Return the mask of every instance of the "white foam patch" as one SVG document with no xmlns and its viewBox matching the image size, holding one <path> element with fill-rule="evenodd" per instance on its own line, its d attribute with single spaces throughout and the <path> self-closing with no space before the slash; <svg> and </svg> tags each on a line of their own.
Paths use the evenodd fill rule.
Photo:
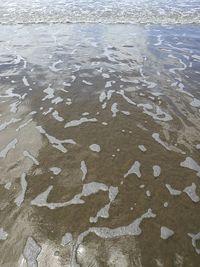
<svg viewBox="0 0 200 267">
<path fill-rule="evenodd" d="M 23 255 L 26 260 L 28 267 L 37 267 L 38 265 L 37 259 L 42 249 L 36 242 L 32 237 L 28 237 L 26 244 L 24 248 Z"/>
<path fill-rule="evenodd" d="M 86 177 L 87 173 L 87 167 L 85 161 L 81 161 L 81 170 L 83 175 L 82 176 L 81 180 L 84 181 Z"/>
<path fill-rule="evenodd" d="M 164 226 L 162 226 L 161 229 L 160 237 L 165 240 L 166 240 L 172 236 L 174 235 L 174 231 Z"/>
<path fill-rule="evenodd" d="M 110 186 L 109 191 L 109 203 L 105 205 L 105 206 L 98 211 L 95 217 L 90 217 L 90 222 L 92 223 L 96 223 L 100 217 L 103 218 L 109 218 L 109 210 L 112 203 L 115 199 L 118 193 L 119 192 L 118 187 L 116 187 Z"/>
<path fill-rule="evenodd" d="M 16 138 L 14 139 L 5 146 L 0 152 L 0 158 L 6 158 L 6 157 L 8 153 L 11 149 L 15 149 L 16 145 L 18 141 Z"/>
<path fill-rule="evenodd" d="M 45 89 L 42 91 L 47 95 L 41 100 L 44 101 L 47 99 L 51 99 L 55 97 L 54 94 L 55 90 L 54 89 L 50 87 L 50 85 Z"/>
<path fill-rule="evenodd" d="M 54 118 L 55 119 L 60 122 L 64 121 L 64 118 L 59 115 L 58 111 L 55 110 L 52 114 L 52 115 Z"/>
<path fill-rule="evenodd" d="M 193 98 L 193 95 L 190 93 L 184 90 L 185 87 L 183 83 L 179 83 L 178 86 L 178 88 L 176 90 L 179 92 L 189 96 Z"/>
<path fill-rule="evenodd" d="M 53 172 L 54 175 L 59 175 L 61 172 L 62 171 L 61 168 L 56 167 L 52 167 L 48 169 Z"/>
<path fill-rule="evenodd" d="M 160 166 L 156 165 L 154 165 L 153 168 L 153 173 L 154 177 L 159 177 L 161 173 L 161 170 Z"/>
<path fill-rule="evenodd" d="M 129 116 L 130 114 L 130 112 L 126 111 L 121 111 L 117 108 L 118 104 L 119 103 L 113 103 L 111 107 L 112 117 L 116 117 L 117 113 L 120 112 L 125 115 Z"/>
<path fill-rule="evenodd" d="M 200 250 L 197 246 L 197 243 L 200 239 L 200 232 L 196 234 L 188 233 L 188 237 L 189 235 L 192 239 L 192 245 L 195 249 L 196 253 L 200 255 Z"/>
<path fill-rule="evenodd" d="M 52 185 L 47 188 L 47 190 L 38 195 L 35 199 L 31 201 L 31 204 L 40 207 L 48 207 L 49 209 L 53 209 L 60 208 L 72 205 L 79 204 L 83 204 L 86 202 L 85 201 L 81 199 L 84 195 L 86 197 L 96 193 L 100 191 L 109 191 L 109 190 L 108 186 L 102 183 L 94 182 L 90 182 L 92 183 L 84 184 L 82 190 L 82 192 L 81 193 L 76 195 L 70 200 L 66 202 L 60 203 L 48 203 L 47 200 L 49 195 L 53 188 L 53 186 Z"/>
<path fill-rule="evenodd" d="M 74 75 L 72 75 L 71 77 L 72 81 L 71 79 L 72 84 L 76 79 L 76 76 Z"/>
<path fill-rule="evenodd" d="M 111 238 L 129 235 L 132 236 L 137 236 L 141 234 L 142 232 L 140 225 L 144 219 L 156 218 L 156 214 L 153 213 L 151 209 L 147 209 L 149 210 L 138 218 L 133 221 L 132 223 L 127 226 L 123 226 L 119 227 L 113 229 L 105 227 L 91 227 L 87 230 L 79 235 L 75 246 L 74 249 L 72 257 L 72 265 L 74 266 L 78 266 L 76 263 L 76 253 L 77 249 L 87 235 L 91 233 L 95 233 L 98 236 L 102 238 Z"/>
<path fill-rule="evenodd" d="M 90 86 L 94 84 L 85 80 L 82 80 L 83 83 Z"/>
<path fill-rule="evenodd" d="M 74 120 L 66 123 L 64 127 L 65 128 L 71 127 L 75 127 L 87 122 L 97 122 L 97 119 L 95 118 L 91 118 L 89 119 L 84 117 L 78 120 Z"/>
<path fill-rule="evenodd" d="M 17 101 L 11 104 L 10 105 L 11 109 L 10 107 L 10 112 L 15 113 L 17 113 L 18 109 L 18 107 L 21 103 L 21 101 Z"/>
<path fill-rule="evenodd" d="M 192 102 L 189 104 L 192 106 L 198 108 L 200 107 L 200 100 L 199 100 L 195 98 L 194 98 Z"/>
<path fill-rule="evenodd" d="M 37 159 L 27 151 L 25 150 L 23 153 L 24 156 L 30 158 L 28 159 L 32 160 L 33 163 L 37 165 L 39 165 L 39 163 Z"/>
<path fill-rule="evenodd" d="M 2 228 L 0 228 L 0 240 L 6 240 L 8 236 L 8 233 Z"/>
<path fill-rule="evenodd" d="M 31 115 L 37 114 L 37 111 L 32 111 L 28 114 Z"/>
<path fill-rule="evenodd" d="M 46 116 L 48 114 L 53 110 L 53 107 L 50 107 L 47 111 L 42 113 L 42 114 Z"/>
<path fill-rule="evenodd" d="M 62 88 L 61 87 L 60 91 L 67 93 L 69 92 L 69 91 Z M 63 85 L 66 85 L 64 82 Z"/>
<path fill-rule="evenodd" d="M 164 267 L 164 266 L 163 262 L 159 259 L 155 259 L 155 261 L 157 265 L 155 266 L 160 267 Z"/>
<path fill-rule="evenodd" d="M 151 92 L 152 95 L 157 96 L 162 96 L 164 94 L 160 92 Z"/>
<path fill-rule="evenodd" d="M 149 110 L 149 106 L 148 108 L 144 105 L 146 104 L 138 104 L 138 107 L 143 106 L 143 113 L 144 113 L 150 116 L 155 120 L 164 121 L 164 122 L 169 121 L 171 121 L 173 119 L 172 116 L 162 110 L 161 109 L 160 107 L 156 106 L 156 108 L 155 113 L 150 111 Z"/>
<path fill-rule="evenodd" d="M 196 147 L 196 149 L 200 150 L 200 144 L 197 144 Z"/>
<path fill-rule="evenodd" d="M 54 98 L 56 99 L 51 100 L 52 105 L 53 104 L 57 104 L 63 102 L 63 97 L 62 99 L 59 95 L 59 97 Z"/>
<path fill-rule="evenodd" d="M 181 162 L 180 165 L 182 167 L 188 168 L 197 172 L 197 173 L 196 175 L 200 177 L 200 165 L 198 165 L 198 163 L 190 157 L 186 157 L 185 161 Z"/>
<path fill-rule="evenodd" d="M 49 66 L 49 69 L 54 72 L 59 72 L 61 69 L 55 67 L 59 64 L 64 62 L 62 60 L 58 60 L 58 61 L 53 63 L 52 66 Z"/>
<path fill-rule="evenodd" d="M 153 108 L 153 106 L 151 104 L 147 103 L 143 104 L 141 103 L 136 105 L 139 107 L 142 107 L 146 110 L 152 110 Z"/>
<path fill-rule="evenodd" d="M 7 182 L 4 187 L 5 189 L 10 190 L 12 183 L 11 182 Z"/>
<path fill-rule="evenodd" d="M 6 128 L 11 124 L 15 123 L 21 120 L 22 119 L 11 118 L 13 119 L 11 119 L 7 122 L 5 122 L 1 124 L 0 125 L 0 131 L 4 130 Z"/>
<path fill-rule="evenodd" d="M 63 85 L 69 87 L 71 86 L 71 83 L 69 83 L 63 82 Z M 65 90 L 65 92 L 69 92 L 67 91 Z M 64 89 L 63 88 L 63 90 L 64 90 Z"/>
<path fill-rule="evenodd" d="M 47 190 L 38 195 L 35 199 L 31 201 L 31 205 L 33 205 L 41 207 L 50 205 L 50 204 L 47 203 L 48 196 L 53 188 L 52 184 L 51 186 L 48 187 Z M 48 206 L 50 207 L 52 206 Z"/>
<path fill-rule="evenodd" d="M 170 151 L 171 151 L 171 148 L 164 142 L 160 139 L 160 137 L 159 133 L 153 133 L 152 136 L 153 139 L 160 144 L 166 149 Z"/>
<path fill-rule="evenodd" d="M 106 73 L 102 73 L 102 77 L 106 79 L 109 79 L 110 77 L 110 75 Z"/>
<path fill-rule="evenodd" d="M 138 145 L 138 147 L 142 152 L 146 152 L 147 150 L 145 146 L 143 145 Z"/>
<path fill-rule="evenodd" d="M 125 95 L 124 90 L 121 90 L 116 93 L 119 94 L 126 100 L 126 102 L 132 105 L 136 105 L 136 103 L 134 102 L 129 98 Z"/>
<path fill-rule="evenodd" d="M 162 35 L 158 35 L 157 38 L 157 43 L 154 44 L 154 46 L 160 46 L 162 44 L 163 40 L 161 37 L 162 37 Z"/>
<path fill-rule="evenodd" d="M 71 105 L 72 103 L 72 99 L 71 98 L 67 98 L 67 99 L 66 103 L 65 101 L 66 105 Z"/>
<path fill-rule="evenodd" d="M 108 60 L 112 62 L 116 62 L 115 58 L 113 58 L 112 52 L 109 50 L 110 46 L 109 46 L 105 48 L 103 53 L 101 54 L 106 57 L 107 57 Z"/>
<path fill-rule="evenodd" d="M 5 95 L 0 95 L 1 98 L 15 98 L 22 99 L 22 100 L 26 97 L 27 93 L 23 94 L 22 96 L 19 94 L 14 93 L 12 92 L 16 89 L 14 88 L 10 88 L 5 91 Z"/>
<path fill-rule="evenodd" d="M 196 203 L 200 201 L 200 199 L 198 195 L 196 193 L 196 189 L 197 187 L 195 183 L 192 183 L 192 185 L 185 188 L 183 191 L 184 192 L 188 195 L 191 200 Z"/>
<path fill-rule="evenodd" d="M 102 105 L 102 109 L 105 109 L 107 105 L 107 102 L 104 102 Z"/>
<path fill-rule="evenodd" d="M 165 202 L 164 205 L 165 208 L 167 208 L 169 204 L 167 203 L 169 202 Z"/>
<path fill-rule="evenodd" d="M 192 57 L 193 58 L 198 61 L 200 61 L 200 55 L 197 55 L 193 54 Z"/>
<path fill-rule="evenodd" d="M 116 117 L 116 115 L 119 111 L 118 107 L 117 109 L 118 104 L 117 103 L 113 103 L 111 107 L 112 117 Z"/>
<path fill-rule="evenodd" d="M 97 144 L 93 144 L 89 146 L 90 150 L 94 152 L 100 152 L 101 150 L 100 146 Z"/>
<path fill-rule="evenodd" d="M 167 188 L 171 195 L 177 196 L 181 194 L 182 192 L 183 191 L 177 190 L 172 188 L 171 185 L 167 184 L 166 183 L 166 188 Z"/>
<path fill-rule="evenodd" d="M 148 89 L 152 89 L 156 87 L 158 85 L 156 83 L 144 80 L 144 81 L 146 84 Z"/>
<path fill-rule="evenodd" d="M 132 174 L 136 174 L 139 179 L 141 176 L 141 174 L 140 169 L 141 165 L 139 161 L 135 161 L 134 163 L 128 171 L 124 176 L 125 179 L 128 175 Z"/>
<path fill-rule="evenodd" d="M 105 85 L 105 88 L 112 87 L 112 81 L 107 81 Z"/>
<path fill-rule="evenodd" d="M 18 207 L 20 207 L 24 200 L 27 187 L 26 174 L 27 173 L 23 173 L 21 176 L 21 179 L 20 180 L 22 189 L 20 194 L 19 195 L 15 200 L 14 202 L 15 202 Z"/>
<path fill-rule="evenodd" d="M 169 53 L 168 57 L 171 58 L 178 60 L 183 66 L 183 67 L 170 68 L 169 71 L 170 72 L 174 74 L 177 74 L 176 71 L 181 71 L 185 70 L 187 66 L 186 65 L 182 60 L 170 54 Z"/>
<path fill-rule="evenodd" d="M 62 238 L 61 245 L 64 246 L 68 245 L 69 243 L 73 241 L 73 238 L 71 233 L 66 233 Z"/>
<path fill-rule="evenodd" d="M 100 103 L 104 103 L 102 105 L 102 109 L 105 109 L 107 105 L 107 101 L 109 101 L 111 99 L 112 95 L 115 91 L 113 90 L 108 90 L 107 92 L 105 91 L 101 92 L 100 97 L 99 95 L 99 99 Z"/>
<path fill-rule="evenodd" d="M 82 112 L 82 116 L 87 116 L 91 113 L 88 112 L 84 112 L 83 114 Z"/>
<path fill-rule="evenodd" d="M 121 111 L 121 113 L 127 116 L 129 116 L 131 113 L 128 111 Z"/>
<path fill-rule="evenodd" d="M 101 103 L 104 102 L 104 101 L 107 97 L 106 92 L 104 91 L 100 94 L 99 99 L 99 100 Z"/>
<path fill-rule="evenodd" d="M 30 85 L 26 77 L 24 76 L 22 79 L 23 82 L 25 86 L 29 87 Z"/>
<path fill-rule="evenodd" d="M 146 192 L 147 197 L 150 197 L 151 195 L 151 193 L 148 189 Z"/>
<path fill-rule="evenodd" d="M 71 144 L 75 145 L 77 143 L 74 140 L 70 139 L 60 140 L 46 133 L 46 131 L 40 126 L 36 126 L 36 128 L 40 133 L 45 135 L 49 141 L 52 146 L 64 153 L 68 152 L 67 151 L 67 149 L 62 145 L 65 144 Z"/>
<path fill-rule="evenodd" d="M 30 119 L 24 123 L 20 125 L 19 126 L 16 130 L 17 131 L 18 131 L 25 127 L 32 121 L 34 120 L 32 118 Z"/>
<path fill-rule="evenodd" d="M 107 93 L 107 100 L 110 100 L 112 96 L 112 94 L 116 91 L 112 90 L 108 90 Z"/>
<path fill-rule="evenodd" d="M 14 60 L 14 64 L 18 64 L 22 61 L 24 61 L 24 58 L 19 55 L 16 55 L 16 59 Z"/>
</svg>

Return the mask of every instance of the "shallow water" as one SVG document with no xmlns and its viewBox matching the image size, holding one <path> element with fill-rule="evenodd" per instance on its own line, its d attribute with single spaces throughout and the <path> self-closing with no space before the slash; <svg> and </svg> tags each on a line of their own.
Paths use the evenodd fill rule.
<svg viewBox="0 0 200 267">
<path fill-rule="evenodd" d="M 200 206 L 200 159 L 199 155 L 200 137 L 200 94 L 199 90 L 200 58 L 200 30 L 198 26 L 151 26 L 79 24 L 57 25 L 0 26 L 0 193 L 0 265 L 5 267 L 16 266 L 149 266 L 198 266 L 200 250 L 200 222 L 199 218 Z"/>
</svg>

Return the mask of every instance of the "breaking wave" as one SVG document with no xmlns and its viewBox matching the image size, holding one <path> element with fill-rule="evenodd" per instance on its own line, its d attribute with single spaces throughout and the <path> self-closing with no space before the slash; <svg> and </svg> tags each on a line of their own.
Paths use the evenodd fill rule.
<svg viewBox="0 0 200 267">
<path fill-rule="evenodd" d="M 35 0 L 31 1 L 23 0 L 10 0 L 4 1 L 0 0 L 0 24 L 21 24 L 50 23 L 120 23 L 131 23 L 136 24 L 140 23 L 151 24 L 200 24 L 200 0 L 176 0 L 178 1 L 170 0 L 121 0 L 117 1 L 113 0 L 66 0 Z"/>
</svg>

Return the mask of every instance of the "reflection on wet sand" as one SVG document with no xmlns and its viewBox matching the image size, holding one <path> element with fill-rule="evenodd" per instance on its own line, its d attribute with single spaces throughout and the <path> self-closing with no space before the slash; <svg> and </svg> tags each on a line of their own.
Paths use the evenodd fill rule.
<svg viewBox="0 0 200 267">
<path fill-rule="evenodd" d="M 195 26 L 170 27 L 118 25 L 59 25 L 49 26 L 35 25 L 26 27 L 16 26 L 1 26 L 0 49 L 0 178 L 0 242 L 1 250 L 0 265 L 5 267 L 16 266 L 24 267 L 37 266 L 149 266 L 198 266 L 200 250 L 200 232 L 199 215 L 200 189 L 199 185 L 200 167 L 199 147 L 200 141 L 200 99 L 198 89 L 200 60 L 198 43 L 199 39 L 199 29 Z M 190 38 L 185 37 L 186 30 Z"/>
</svg>

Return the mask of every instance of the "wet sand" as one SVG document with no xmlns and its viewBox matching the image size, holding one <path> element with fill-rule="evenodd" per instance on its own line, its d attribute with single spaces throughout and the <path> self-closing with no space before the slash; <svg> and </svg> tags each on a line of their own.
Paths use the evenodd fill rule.
<svg viewBox="0 0 200 267">
<path fill-rule="evenodd" d="M 198 267 L 200 260 L 200 112 L 200 95 L 199 90 L 200 58 L 199 41 L 200 31 L 198 26 L 158 26 L 57 24 L 59 25 L 0 26 L 0 224 L 0 266 L 6 267 L 81 266 L 85 267 L 100 266 L 142 266 L 146 267 L 175 266 Z"/>
</svg>

